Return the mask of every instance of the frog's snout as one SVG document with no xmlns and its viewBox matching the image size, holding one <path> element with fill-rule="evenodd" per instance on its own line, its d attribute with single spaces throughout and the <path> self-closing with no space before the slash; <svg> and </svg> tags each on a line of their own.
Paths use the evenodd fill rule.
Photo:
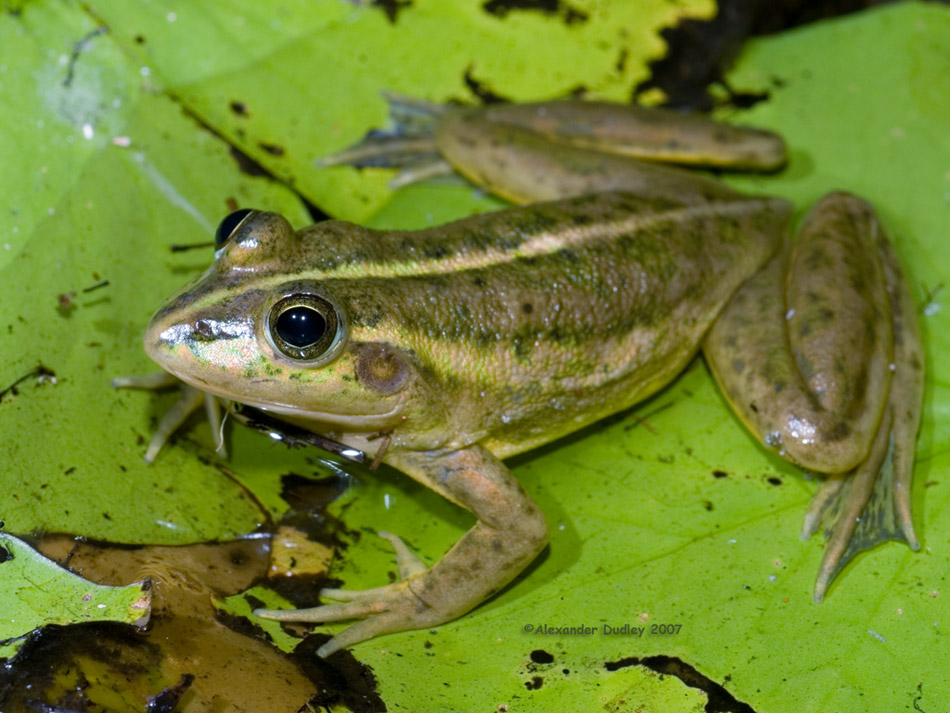
<svg viewBox="0 0 950 713">
<path fill-rule="evenodd" d="M 211 314 L 185 316 L 174 311 L 159 310 L 146 327 L 143 343 L 149 357 L 165 370 L 175 374 L 186 373 L 202 366 L 217 363 L 233 364 L 234 360 L 246 354 L 249 347 L 255 343 L 254 329 L 249 320 L 224 314 L 219 316 Z"/>
</svg>

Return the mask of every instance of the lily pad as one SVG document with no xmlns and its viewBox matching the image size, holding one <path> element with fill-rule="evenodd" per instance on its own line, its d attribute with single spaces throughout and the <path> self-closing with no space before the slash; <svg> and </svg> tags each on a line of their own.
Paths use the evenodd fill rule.
<svg viewBox="0 0 950 713">
<path fill-rule="evenodd" d="M 64 569 L 39 553 L 21 540 L 5 533 L 0 533 L 0 609 L 0 659 L 11 658 L 22 643 L 25 636 L 35 629 L 52 624 L 62 625 L 98 621 L 115 621 L 143 626 L 148 622 L 151 597 L 151 582 L 142 581 L 124 586 L 104 586 L 92 583 Z"/>
</svg>

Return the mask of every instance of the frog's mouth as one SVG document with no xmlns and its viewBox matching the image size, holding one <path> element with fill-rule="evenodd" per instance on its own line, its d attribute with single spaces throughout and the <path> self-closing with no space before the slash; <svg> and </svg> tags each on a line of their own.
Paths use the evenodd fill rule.
<svg viewBox="0 0 950 713">
<path fill-rule="evenodd" d="M 386 411 L 350 413 L 307 409 L 298 405 L 281 403 L 277 401 L 253 398 L 231 392 L 194 374 L 182 374 L 166 365 L 162 365 L 164 369 L 180 380 L 226 401 L 232 401 L 252 407 L 264 412 L 278 415 L 287 421 L 321 434 L 343 431 L 350 432 L 371 432 L 392 429 L 401 422 L 405 405 L 403 399 L 397 400 L 393 406 Z"/>
<path fill-rule="evenodd" d="M 243 398 L 236 399 L 232 396 L 222 395 L 222 397 L 237 401 L 265 412 L 277 414 L 294 423 L 305 424 L 317 433 L 344 429 L 348 431 L 377 431 L 392 428 L 400 422 L 404 404 L 400 401 L 388 411 L 377 413 L 367 413 L 351 414 L 303 409 L 299 407 Z"/>
</svg>

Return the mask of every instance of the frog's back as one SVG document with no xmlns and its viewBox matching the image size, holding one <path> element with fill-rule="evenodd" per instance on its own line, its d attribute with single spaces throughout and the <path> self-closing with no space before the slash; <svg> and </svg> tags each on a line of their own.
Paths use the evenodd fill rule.
<svg viewBox="0 0 950 713">
<path fill-rule="evenodd" d="M 733 292 L 777 250 L 790 210 L 788 203 L 778 199 L 749 199 L 688 207 L 615 193 L 576 198 L 469 218 L 434 230 L 354 233 L 326 223 L 301 237 L 322 241 L 320 250 L 306 249 L 312 279 L 318 279 L 346 310 L 352 340 L 390 343 L 408 352 L 445 395 L 460 443 L 481 440 L 504 456 L 536 446 L 637 402 L 670 381 L 694 354 L 704 333 Z"/>
</svg>

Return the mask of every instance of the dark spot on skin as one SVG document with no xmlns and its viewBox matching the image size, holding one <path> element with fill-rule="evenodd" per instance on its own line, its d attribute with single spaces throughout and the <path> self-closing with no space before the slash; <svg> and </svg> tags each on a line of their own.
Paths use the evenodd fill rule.
<svg viewBox="0 0 950 713">
<path fill-rule="evenodd" d="M 491 542 L 491 547 L 494 552 L 501 552 L 505 549 L 504 544 L 501 538 L 494 538 Z"/>
<path fill-rule="evenodd" d="M 442 259 L 448 255 L 448 249 L 443 245 L 433 245 L 427 247 L 423 252 L 424 257 L 431 259 Z"/>
<path fill-rule="evenodd" d="M 741 374 L 745 368 L 745 364 L 744 360 L 739 358 L 735 358 L 732 362 L 733 369 L 737 374 Z"/>
<path fill-rule="evenodd" d="M 479 276 L 475 276 L 473 279 L 473 283 L 475 286 L 480 288 L 485 286 L 485 282 L 483 278 Z"/>
<path fill-rule="evenodd" d="M 518 337 L 513 339 L 513 345 L 516 358 L 520 361 L 523 362 L 529 359 L 531 349 L 533 344 L 526 343 Z"/>
<path fill-rule="evenodd" d="M 137 44 L 142 45 L 140 44 L 145 44 L 146 40 L 146 39 L 143 35 L 139 34 L 134 37 L 134 42 Z"/>
<path fill-rule="evenodd" d="M 768 483 L 774 486 L 779 486 L 783 484 L 783 481 L 779 478 L 775 476 L 771 476 L 766 479 Z"/>
<path fill-rule="evenodd" d="M 702 503 L 705 510 L 710 511 L 714 510 L 714 506 L 712 502 L 708 500 L 703 500 Z"/>
<path fill-rule="evenodd" d="M 238 116 L 245 117 L 249 114 L 246 104 L 240 101 L 233 101 L 228 105 L 233 113 Z"/>
<path fill-rule="evenodd" d="M 543 684 L 543 678 L 539 676 L 534 676 L 530 681 L 526 681 L 525 685 L 528 690 L 537 690 L 541 688 Z"/>
<path fill-rule="evenodd" d="M 834 360 L 833 369 L 836 374 L 840 376 L 845 376 L 847 368 L 843 357 L 839 355 Z"/>
<path fill-rule="evenodd" d="M 752 412 L 754 413 L 758 413 L 758 409 L 757 405 L 753 402 L 754 403 L 750 403 L 749 407 Z"/>
<path fill-rule="evenodd" d="M 544 650 L 539 649 L 531 651 L 530 655 L 531 661 L 538 664 L 549 664 L 554 662 L 554 655 Z"/>
<path fill-rule="evenodd" d="M 484 330 L 479 330 L 476 336 L 476 343 L 480 349 L 486 348 L 500 340 L 500 335 L 494 332 L 482 329 Z"/>
<path fill-rule="evenodd" d="M 533 305 L 530 303 L 524 303 L 522 306 L 522 311 L 526 314 L 531 314 L 533 311 Z"/>
<path fill-rule="evenodd" d="M 825 435 L 825 441 L 834 442 L 842 440 L 848 437 L 851 433 L 851 429 L 848 423 L 844 421 L 840 421 L 833 426 Z"/>
</svg>

